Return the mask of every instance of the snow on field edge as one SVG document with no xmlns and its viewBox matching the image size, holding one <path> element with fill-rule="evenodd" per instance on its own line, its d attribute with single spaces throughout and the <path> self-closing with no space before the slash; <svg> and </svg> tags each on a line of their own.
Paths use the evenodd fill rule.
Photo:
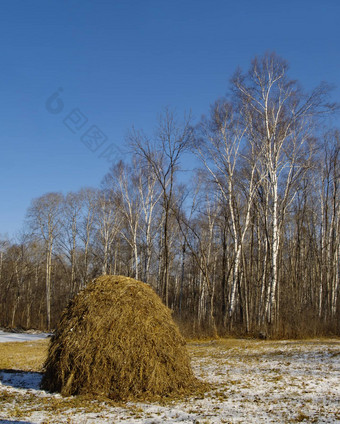
<svg viewBox="0 0 340 424">
<path fill-rule="evenodd" d="M 51 334 L 45 333 L 35 333 L 37 334 L 29 333 L 24 333 L 26 332 L 21 333 L 7 332 L 0 330 L 0 343 L 11 342 L 24 342 L 37 340 L 46 338 Z"/>
</svg>

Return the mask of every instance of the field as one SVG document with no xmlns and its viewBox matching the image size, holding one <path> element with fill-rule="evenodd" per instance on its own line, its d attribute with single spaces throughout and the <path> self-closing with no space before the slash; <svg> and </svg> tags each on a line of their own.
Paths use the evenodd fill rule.
<svg viewBox="0 0 340 424">
<path fill-rule="evenodd" d="M 64 398 L 57 394 L 50 394 L 39 390 L 42 366 L 46 353 L 48 340 L 36 340 L 28 342 L 0 343 L 0 423 L 72 423 L 76 424 L 95 423 L 196 423 L 292 423 L 297 422 L 320 423 L 335 423 L 340 421 L 340 339 L 330 339 L 299 341 L 261 341 L 251 340 L 221 339 L 210 341 L 192 341 L 188 343 L 193 368 L 197 376 L 211 384 L 211 388 L 204 395 L 183 399 L 171 399 L 157 403 L 133 403 L 119 404 L 101 399 L 91 399 L 78 397 Z"/>
</svg>

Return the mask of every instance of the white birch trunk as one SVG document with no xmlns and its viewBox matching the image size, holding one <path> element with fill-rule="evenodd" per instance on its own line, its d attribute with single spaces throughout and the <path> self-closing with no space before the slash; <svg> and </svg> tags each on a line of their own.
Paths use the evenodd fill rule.
<svg viewBox="0 0 340 424">
<path fill-rule="evenodd" d="M 268 316 L 268 322 L 271 323 L 275 321 L 276 303 L 276 297 L 278 281 L 278 267 L 279 241 L 280 233 L 279 235 L 278 212 L 278 197 L 277 186 L 276 181 L 274 185 L 273 196 L 273 224 L 272 257 L 272 272 L 270 290 L 270 302 Z"/>
</svg>

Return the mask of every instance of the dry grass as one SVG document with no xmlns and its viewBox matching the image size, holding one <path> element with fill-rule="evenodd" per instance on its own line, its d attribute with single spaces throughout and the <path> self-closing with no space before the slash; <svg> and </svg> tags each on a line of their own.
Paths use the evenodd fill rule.
<svg viewBox="0 0 340 424">
<path fill-rule="evenodd" d="M 31 342 L 24 342 L 0 343 L 0 369 L 2 369 L 41 372 L 47 355 L 49 341 L 45 339 Z"/>
<path fill-rule="evenodd" d="M 130 278 L 118 276 L 102 276 L 87 285 L 86 289 L 78 294 L 63 314 L 51 343 L 42 384 L 44 389 L 64 395 L 87 395 L 104 396 L 114 400 L 139 399 L 161 396 L 168 396 L 178 393 L 184 394 L 196 390 L 201 385 L 193 374 L 184 339 L 180 334 L 178 328 L 172 319 L 170 310 L 163 305 L 160 299 L 148 285 Z"/>
</svg>

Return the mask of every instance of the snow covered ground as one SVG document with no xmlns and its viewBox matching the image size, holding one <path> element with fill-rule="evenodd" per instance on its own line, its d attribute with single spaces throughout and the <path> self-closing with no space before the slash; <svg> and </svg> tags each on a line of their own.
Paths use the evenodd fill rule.
<svg viewBox="0 0 340 424">
<path fill-rule="evenodd" d="M 18 372 L 0 371 L 0 423 L 70 423 L 74 424 L 107 423 L 141 423 L 150 424 L 173 423 L 289 423 L 299 422 L 318 423 L 340 423 L 340 340 L 285 341 L 217 340 L 219 341 L 189 343 L 188 347 L 192 358 L 193 369 L 198 377 L 211 383 L 211 390 L 203 396 L 196 396 L 167 404 L 145 403 L 131 403 L 116 405 L 111 403 L 91 400 L 78 403 L 77 397 L 63 399 L 60 395 L 47 393 L 39 389 L 41 374 L 34 372 Z"/>
<path fill-rule="evenodd" d="M 21 342 L 32 341 L 36 340 L 43 339 L 49 336 L 49 334 L 47 333 L 29 333 L 25 332 L 19 333 L 13 332 L 5 332 L 1 330 L 0 331 L 0 343 L 3 342 L 16 342 L 14 341 Z"/>
</svg>

